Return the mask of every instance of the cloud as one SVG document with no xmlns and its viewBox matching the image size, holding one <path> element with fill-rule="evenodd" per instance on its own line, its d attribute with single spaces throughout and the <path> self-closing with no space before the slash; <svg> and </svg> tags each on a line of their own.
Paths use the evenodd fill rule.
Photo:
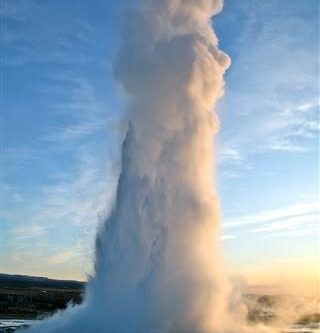
<svg viewBox="0 0 320 333">
<path fill-rule="evenodd" d="M 5 147 L 2 149 L 1 156 L 2 161 L 8 162 L 15 161 L 15 162 L 23 160 L 30 160 L 36 158 L 38 158 L 41 153 L 41 150 L 25 146 L 22 147 L 10 148 Z"/>
<path fill-rule="evenodd" d="M 224 241 L 232 239 L 233 239 L 237 238 L 233 235 L 229 234 L 225 235 L 224 235 L 219 238 L 223 241 Z"/>
<path fill-rule="evenodd" d="M 300 221 L 299 218 L 302 220 L 306 216 L 314 218 L 316 215 L 311 213 L 319 212 L 320 206 L 318 202 L 312 202 L 310 203 L 300 203 L 282 208 L 278 209 L 264 211 L 256 214 L 232 219 L 227 219 L 223 224 L 223 229 L 241 228 L 258 224 L 263 224 L 269 223 L 275 221 L 280 221 L 287 218 L 286 222 L 281 222 L 285 225 L 290 224 L 290 220 L 287 219 L 293 217 L 295 218 L 294 222 Z"/>
<path fill-rule="evenodd" d="M 49 68 L 43 75 L 40 80 L 33 83 L 30 89 L 45 105 L 40 117 L 46 124 L 36 131 L 32 126 L 26 128 L 26 132 L 32 140 L 24 140 L 20 145 L 15 141 L 15 148 L 5 147 L 2 158 L 6 164 L 5 175 L 4 202 L 2 216 L 5 236 L 4 241 L 4 257 L 6 270 L 13 272 L 32 273 L 31 266 L 35 273 L 54 276 L 63 266 L 61 251 L 67 246 L 73 249 L 75 266 L 71 269 L 64 267 L 66 276 L 75 276 L 82 277 L 83 273 L 91 270 L 88 258 L 92 258 L 96 228 L 100 218 L 110 207 L 116 179 L 114 167 L 115 158 L 106 161 L 111 149 L 107 146 L 102 149 L 97 143 L 102 146 L 116 131 L 106 131 L 111 122 L 104 98 L 97 95 L 99 91 L 89 77 L 83 78 L 80 72 L 71 68 L 66 71 L 53 71 Z M 30 118 L 39 116 L 37 105 L 30 104 Z M 42 266 L 41 271 L 37 267 L 37 263 Z M 50 263 L 54 263 L 55 269 L 51 268 Z M 69 258 L 72 253 L 68 253 L 65 258 Z"/>
<path fill-rule="evenodd" d="M 288 107 L 283 110 L 281 109 L 282 105 L 274 105 L 274 109 L 277 111 L 265 126 L 264 131 L 269 142 L 268 147 L 272 150 L 283 150 L 295 152 L 302 152 L 308 150 L 308 144 L 301 139 L 309 139 L 316 138 L 318 134 L 318 127 L 314 125 L 317 123 L 317 116 L 318 106 L 310 101 L 300 104 L 294 106 Z"/>
<path fill-rule="evenodd" d="M 101 120 L 94 120 L 90 121 L 84 121 L 76 124 L 72 124 L 68 126 L 57 128 L 50 133 L 47 138 L 49 141 L 58 142 L 68 142 L 69 145 L 71 140 L 72 141 L 81 139 L 86 136 L 90 135 L 97 132 L 97 131 L 106 128 L 106 122 Z"/>
<path fill-rule="evenodd" d="M 10 230 L 10 233 L 14 238 L 20 242 L 20 241 L 24 241 L 31 238 L 36 239 L 44 236 L 46 232 L 46 229 L 44 225 L 39 225 L 35 224 L 31 225 L 27 224 L 28 225 L 24 225 L 17 227 L 16 227 Z"/>
<path fill-rule="evenodd" d="M 217 153 L 218 159 L 218 163 L 224 164 L 225 163 L 240 164 L 243 162 L 244 158 L 244 157 L 241 152 L 237 149 L 230 147 L 226 147 L 220 146 L 218 151 Z"/>
<path fill-rule="evenodd" d="M 48 78 L 53 81 L 58 90 L 62 95 L 60 102 L 51 106 L 53 112 L 57 114 L 61 120 L 65 117 L 69 120 L 65 123 L 61 122 L 58 126 L 55 125 L 48 129 L 49 133 L 45 134 L 43 140 L 58 144 L 62 148 L 66 149 L 70 147 L 73 149 L 75 141 L 79 141 L 85 138 L 88 142 L 88 137 L 103 133 L 106 138 L 107 134 L 107 129 L 112 127 L 113 121 L 110 116 L 110 113 L 103 100 L 98 98 L 96 95 L 95 87 L 87 80 L 78 76 L 68 76 L 55 74 Z M 68 84 L 68 90 L 63 84 L 60 88 L 60 81 Z M 50 90 L 48 94 L 53 93 Z"/>
<path fill-rule="evenodd" d="M 73 249 L 69 249 L 61 251 L 58 252 L 48 258 L 48 264 L 51 265 L 58 265 L 66 263 L 70 261 L 76 257 L 79 256 L 80 249 L 79 248 L 75 248 Z"/>
<path fill-rule="evenodd" d="M 230 147 L 237 147 L 238 152 L 250 162 L 248 156 L 254 158 L 257 154 L 266 153 L 276 154 L 283 153 L 302 154 L 315 150 L 319 130 L 318 121 L 319 102 L 318 97 L 318 81 L 317 74 L 319 70 L 317 43 L 316 39 L 318 26 L 316 14 L 312 13 L 312 6 L 306 9 L 297 8 L 297 2 L 293 1 L 289 4 L 276 1 L 260 2 L 258 7 L 255 2 L 246 1 L 229 3 L 230 16 L 227 12 L 221 14 L 231 21 L 229 25 L 237 28 L 236 36 L 224 27 L 219 28 L 228 32 L 227 36 L 233 39 L 231 54 L 233 59 L 233 64 L 227 76 L 227 86 L 225 99 L 221 105 L 221 141 L 223 145 Z M 236 21 L 237 15 L 246 19 Z"/>
<path fill-rule="evenodd" d="M 38 187 L 34 186 L 31 193 L 8 185 L 6 189 L 6 204 L 3 208 L 2 216 L 4 223 L 4 241 L 5 266 L 7 270 L 16 271 L 23 273 L 30 273 L 31 266 L 37 272 L 54 276 L 60 270 L 60 266 L 74 260 L 73 272 L 68 269 L 65 276 L 82 278 L 84 273 L 91 270 L 90 264 L 93 253 L 96 228 L 101 216 L 104 216 L 111 206 L 116 179 L 116 176 L 110 173 L 111 167 L 98 161 L 82 147 L 78 154 L 76 162 L 77 168 L 69 172 L 57 173 L 54 184 L 44 184 Z M 42 271 L 35 268 L 37 260 L 42 263 Z M 15 194 L 23 197 L 17 204 Z M 14 210 L 10 207 L 19 207 Z M 50 266 L 56 265 L 55 269 Z"/>
<path fill-rule="evenodd" d="M 221 184 L 225 185 L 228 180 L 232 179 L 241 178 L 244 172 L 248 172 L 248 171 L 252 170 L 252 166 L 249 161 L 247 157 L 241 147 L 235 147 L 226 145 L 223 143 L 217 145 L 217 151 L 216 155 L 219 172 L 218 172 L 221 178 Z"/>
<path fill-rule="evenodd" d="M 67 220 L 69 224 L 80 225 L 96 224 L 97 220 L 97 214 L 107 206 L 107 197 L 111 194 L 106 191 L 107 187 L 107 182 L 111 180 L 107 176 L 103 174 L 103 170 L 99 170 L 95 164 L 95 159 L 91 156 L 83 152 L 78 162 L 82 164 L 75 174 L 62 174 L 62 180 L 53 185 L 41 187 L 40 192 L 42 197 L 41 202 L 42 208 L 32 216 L 31 220 L 37 222 L 47 221 L 58 222 Z"/>
<path fill-rule="evenodd" d="M 265 266 L 272 265 L 279 265 L 295 263 L 308 262 L 313 262 L 315 259 L 315 257 L 309 256 L 300 256 L 302 257 L 286 258 L 276 259 L 265 261 L 262 265 L 261 263 L 262 268 L 265 264 Z"/>
<path fill-rule="evenodd" d="M 286 96 L 283 100 L 266 101 L 260 107 L 263 112 L 258 112 L 257 108 L 253 108 L 249 105 L 247 105 L 251 119 L 245 119 L 247 116 L 242 119 L 243 126 L 237 129 L 234 135 L 229 134 L 222 137 L 222 146 L 238 147 L 235 151 L 226 149 L 222 154 L 221 161 L 232 161 L 240 165 L 245 158 L 248 163 L 248 155 L 252 156 L 259 153 L 283 151 L 295 153 L 302 153 L 315 149 L 315 142 L 319 134 L 319 129 L 318 114 L 319 108 L 313 99 L 306 101 L 288 101 Z M 252 98 L 261 99 L 261 96 L 255 96 L 254 93 Z"/>
<path fill-rule="evenodd" d="M 262 237 L 263 238 L 267 239 L 270 238 L 280 238 L 282 237 L 287 239 L 290 238 L 295 238 L 307 236 L 311 236 L 318 235 L 320 230 L 319 226 L 317 227 L 304 227 L 300 229 L 294 230 L 289 230 L 281 232 L 267 234 Z"/>
<path fill-rule="evenodd" d="M 297 145 L 292 144 L 289 140 L 284 140 L 282 141 L 274 142 L 270 144 L 269 149 L 274 151 L 278 151 L 295 152 L 304 152 L 308 150 L 307 148 Z"/>
<path fill-rule="evenodd" d="M 89 22 L 84 18 L 80 16 L 74 17 L 70 21 L 69 11 L 60 10 L 60 7 L 49 3 L 44 4 L 38 1 L 26 0 L 4 0 L 1 9 L 3 28 L 2 40 L 3 56 L 3 66 L 21 67 L 26 65 L 31 66 L 35 64 L 66 65 L 70 67 L 91 63 L 97 65 L 97 58 L 92 55 L 92 45 L 100 45 L 104 39 L 97 30 L 92 28 Z M 101 61 L 100 65 L 104 63 Z"/>
<path fill-rule="evenodd" d="M 315 100 L 317 101 L 307 101 L 303 102 L 299 105 L 298 105 L 296 109 L 300 111 L 308 112 L 309 111 L 313 109 L 315 109 L 319 108 L 319 101 Z"/>
<path fill-rule="evenodd" d="M 23 22 L 31 19 L 36 14 L 42 13 L 41 12 L 41 7 L 33 1 L 29 0 L 15 0 L 17 1 L 4 0 L 1 7 L 1 14 L 4 19 L 7 19 L 13 21 L 19 22 Z"/>
<path fill-rule="evenodd" d="M 304 214 L 287 219 L 283 219 L 277 220 L 271 223 L 265 224 L 261 227 L 255 229 L 249 230 L 252 232 L 268 232 L 272 231 L 289 230 L 289 231 L 294 230 L 306 224 L 319 222 L 319 217 L 320 217 L 319 213 L 315 214 Z"/>
</svg>

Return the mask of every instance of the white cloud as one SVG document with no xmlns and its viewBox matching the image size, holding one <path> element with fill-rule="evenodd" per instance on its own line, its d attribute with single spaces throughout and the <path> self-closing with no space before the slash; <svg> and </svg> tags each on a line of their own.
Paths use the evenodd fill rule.
<svg viewBox="0 0 320 333">
<path fill-rule="evenodd" d="M 309 203 L 301 203 L 274 210 L 269 210 L 261 212 L 257 214 L 231 219 L 226 220 L 223 224 L 224 229 L 235 228 L 241 228 L 258 224 L 263 224 L 270 223 L 274 221 L 278 221 L 282 219 L 287 219 L 292 217 L 299 218 L 303 219 L 303 216 L 310 216 L 314 217 L 316 215 L 311 213 L 319 212 L 320 204 L 317 202 L 313 202 Z"/>
<path fill-rule="evenodd" d="M 317 110 L 316 105 L 309 102 L 306 108 L 306 104 L 289 107 L 282 111 L 281 110 L 281 105 L 275 106 L 275 110 L 278 110 L 269 121 L 265 129 L 265 133 L 267 138 L 269 137 L 269 148 L 272 150 L 284 150 L 296 152 L 301 152 L 306 151 L 308 146 L 300 139 L 309 139 L 316 138 L 319 126 L 316 126 L 317 122 Z"/>
<path fill-rule="evenodd" d="M 301 103 L 301 104 L 297 106 L 297 110 L 307 112 L 313 109 L 318 109 L 319 107 L 319 101 L 305 101 Z"/>
<path fill-rule="evenodd" d="M 44 225 L 32 224 L 33 225 L 27 224 L 11 229 L 10 233 L 16 240 L 21 241 L 28 239 L 36 239 L 42 237 L 43 237 L 46 232 L 46 229 Z"/>
<path fill-rule="evenodd" d="M 240 164 L 243 162 L 244 158 L 244 157 L 238 149 L 223 146 L 218 148 L 217 157 L 218 155 L 218 162 L 221 163 L 229 163 Z"/>
<path fill-rule="evenodd" d="M 227 234 L 222 236 L 219 238 L 223 241 L 234 239 L 237 238 L 235 236 L 230 234 Z"/>
<path fill-rule="evenodd" d="M 53 185 L 42 187 L 40 192 L 42 196 L 40 203 L 41 210 L 38 203 L 34 214 L 30 220 L 36 223 L 43 223 L 47 221 L 50 223 L 68 221 L 68 223 L 76 225 L 93 225 L 97 223 L 97 214 L 107 208 L 108 200 L 112 194 L 112 184 L 107 174 L 104 174 L 103 170 L 99 170 L 95 164 L 95 160 L 92 156 L 82 153 L 82 157 L 79 157 L 78 163 L 81 164 L 77 173 L 62 176 L 63 180 Z"/>
<path fill-rule="evenodd" d="M 221 130 L 222 142 L 231 147 L 236 147 L 241 155 L 246 156 L 268 152 L 275 154 L 285 152 L 295 154 L 309 152 L 315 150 L 319 128 L 318 121 L 319 102 L 318 93 L 318 79 L 317 74 L 319 70 L 318 53 L 316 39 L 318 26 L 315 16 L 310 21 L 295 9 L 295 4 L 287 5 L 280 1 L 259 2 L 259 7 L 253 2 L 245 1 L 228 5 L 247 16 L 243 23 L 238 23 L 240 28 L 236 47 L 232 50 L 235 54 L 233 63 L 227 75 L 227 84 L 226 95 L 222 103 L 223 112 L 221 112 L 222 122 Z"/>
<path fill-rule="evenodd" d="M 280 238 L 282 237 L 287 239 L 290 238 L 295 238 L 307 236 L 318 235 L 320 230 L 320 227 L 316 228 L 312 227 L 314 228 L 306 228 L 290 231 L 279 232 L 275 233 L 271 233 L 263 236 L 262 238 L 268 239 L 269 238 Z"/>
<path fill-rule="evenodd" d="M 80 253 L 79 249 L 75 248 L 77 249 L 71 249 L 60 251 L 57 253 L 53 255 L 48 258 L 48 264 L 53 265 L 60 265 L 66 263 L 71 260 L 78 256 Z"/>
<path fill-rule="evenodd" d="M 80 18 L 75 17 L 70 21 L 68 14 L 61 11 L 58 7 L 48 3 L 44 5 L 40 1 L 26 0 L 4 0 L 1 9 L 1 16 L 3 20 L 3 37 L 4 49 L 3 65 L 12 66 L 18 66 L 31 65 L 35 63 L 47 64 L 46 63 L 77 65 L 95 61 L 97 64 L 97 59 L 93 57 L 88 46 L 93 44 L 98 45 L 103 41 L 102 36 L 97 37 L 100 32 L 95 29 L 91 28 L 88 22 Z M 86 52 L 83 51 L 83 46 L 86 46 Z"/>
<path fill-rule="evenodd" d="M 116 183 L 116 175 L 107 174 L 107 170 L 112 170 L 107 165 L 105 169 L 99 169 L 95 158 L 82 149 L 78 156 L 78 171 L 61 174 L 61 179 L 52 184 L 33 189 L 33 193 L 25 197 L 23 202 L 18 205 L 19 209 L 13 209 L 6 205 L 2 215 L 3 219 L 11 223 L 5 226 L 8 230 L 5 237 L 4 250 L 6 266 L 19 265 L 28 271 L 27 263 L 30 261 L 34 262 L 39 257 L 48 271 L 50 271 L 50 265 L 61 265 L 72 260 L 79 264 L 73 267 L 74 273 L 79 275 L 82 269 L 86 271 L 91 269 L 88 265 L 92 260 L 96 230 L 100 216 L 104 217 L 107 211 L 111 208 L 113 195 Z M 12 194 L 15 193 L 15 188 L 9 188 L 11 200 L 13 200 Z M 68 250 L 63 250 L 68 243 Z M 85 270 L 82 264 L 86 265 Z M 13 207 L 18 206 L 14 203 Z"/>
<path fill-rule="evenodd" d="M 9 161 L 15 161 L 15 162 L 23 160 L 30 160 L 39 157 L 40 153 L 42 152 L 38 149 L 32 148 L 24 146 L 25 147 L 21 147 L 9 148 L 4 147 L 1 153 L 1 159 L 6 162 Z"/>
<path fill-rule="evenodd" d="M 18 22 L 23 22 L 29 20 L 34 17 L 35 13 L 40 14 L 41 12 L 41 8 L 34 1 L 28 0 L 20 0 L 14 1 L 6 0 L 2 2 L 1 10 L 1 14 L 5 20 L 6 19 L 7 19 Z"/>
<path fill-rule="evenodd" d="M 280 141 L 280 140 L 270 143 L 269 148 L 270 150 L 277 151 L 298 152 L 304 152 L 308 150 L 307 148 L 300 145 L 297 145 L 290 143 L 290 141 L 286 139 L 287 140 Z"/>
<path fill-rule="evenodd" d="M 84 121 L 76 124 L 72 124 L 68 126 L 58 128 L 52 131 L 52 133 L 48 135 L 47 139 L 50 141 L 59 142 L 68 142 L 69 145 L 71 140 L 72 141 L 80 139 L 88 135 L 95 133 L 100 130 L 107 126 L 105 121 L 97 120 L 92 120 L 90 121 Z"/>
<path fill-rule="evenodd" d="M 3 215 L 4 220 L 9 222 L 6 227 L 8 231 L 4 242 L 5 266 L 7 271 L 24 273 L 43 274 L 54 276 L 58 272 L 63 271 L 62 276 L 82 278 L 92 267 L 94 252 L 94 242 L 97 224 L 100 216 L 104 216 L 111 206 L 117 175 L 111 173 L 111 165 L 103 162 L 101 157 L 95 157 L 88 147 L 81 145 L 76 151 L 73 170 L 56 172 L 54 176 L 54 183 L 32 186 L 32 193 L 30 190 L 8 185 L 6 189 L 6 201 L 9 203 L 4 206 Z M 23 198 L 17 206 L 16 195 Z M 62 250 L 69 243 L 68 250 Z M 15 154 L 17 158 L 21 154 Z M 41 269 L 36 267 L 41 265 Z M 37 160 L 41 163 L 41 159 Z M 73 235 L 69 235 L 71 231 Z"/>
<path fill-rule="evenodd" d="M 249 231 L 254 232 L 267 232 L 285 230 L 294 230 L 306 224 L 319 222 L 320 215 L 319 214 L 304 214 L 287 219 L 282 219 L 274 221 L 274 222 L 263 225 L 262 227 L 251 230 Z"/>
</svg>

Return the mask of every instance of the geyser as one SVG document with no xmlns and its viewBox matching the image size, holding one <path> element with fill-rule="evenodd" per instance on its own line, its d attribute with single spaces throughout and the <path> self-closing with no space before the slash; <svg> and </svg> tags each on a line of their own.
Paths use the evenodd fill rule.
<svg viewBox="0 0 320 333">
<path fill-rule="evenodd" d="M 216 102 L 223 95 L 223 75 L 230 63 L 229 57 L 218 49 L 218 41 L 211 25 L 211 17 L 222 9 L 222 0 L 141 0 L 139 5 L 125 13 L 123 33 L 123 42 L 114 66 L 115 77 L 126 93 L 128 100 L 126 111 L 129 127 L 122 149 L 122 166 L 113 210 L 100 229 L 97 237 L 95 275 L 88 284 L 86 299 L 83 305 L 60 313 L 32 328 L 27 332 L 60 333 L 164 333 L 207 333 L 230 332 L 228 285 L 219 248 L 219 203 L 214 184 L 214 171 L 213 136 L 218 128 L 218 120 L 213 110 Z"/>
</svg>

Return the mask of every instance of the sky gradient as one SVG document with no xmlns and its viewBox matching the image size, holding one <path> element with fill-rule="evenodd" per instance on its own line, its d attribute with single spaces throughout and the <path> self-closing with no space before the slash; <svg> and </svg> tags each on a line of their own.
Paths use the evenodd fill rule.
<svg viewBox="0 0 320 333">
<path fill-rule="evenodd" d="M 3 28 L 3 72 L 2 103 L 3 107 L 2 192 L 2 272 L 48 276 L 57 278 L 86 279 L 86 275 L 92 271 L 93 245 L 97 222 L 105 216 L 111 206 L 119 169 L 120 147 L 126 128 L 123 118 L 123 95 L 113 80 L 112 66 L 120 41 L 121 10 L 123 6 L 135 1 L 80 0 L 75 3 L 70 1 L 4 0 L 2 6 Z M 318 49 L 319 27 L 318 19 L 319 5 L 317 0 L 264 1 L 260 0 L 225 0 L 225 10 L 214 19 L 213 25 L 220 40 L 220 48 L 232 57 L 232 65 L 226 75 L 226 92 L 217 109 L 221 122 L 217 153 L 218 170 L 217 175 L 223 211 L 223 241 L 229 270 L 246 278 L 252 287 L 259 285 L 270 291 L 284 281 L 296 285 L 297 278 L 305 285 L 317 285 L 319 262 L 319 197 L 318 160 L 319 138 L 319 74 Z"/>
</svg>

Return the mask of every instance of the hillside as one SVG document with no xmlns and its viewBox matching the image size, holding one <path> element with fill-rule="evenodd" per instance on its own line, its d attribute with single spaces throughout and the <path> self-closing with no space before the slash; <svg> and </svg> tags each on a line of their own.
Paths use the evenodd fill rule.
<svg viewBox="0 0 320 333">
<path fill-rule="evenodd" d="M 40 277 L 36 277 L 19 275 L 0 274 L 0 318 L 29 318 L 31 319 L 40 316 L 44 316 L 59 309 L 65 308 L 67 304 L 71 302 L 76 304 L 81 303 L 85 285 L 83 282 L 64 280 L 57 280 Z"/>
</svg>

